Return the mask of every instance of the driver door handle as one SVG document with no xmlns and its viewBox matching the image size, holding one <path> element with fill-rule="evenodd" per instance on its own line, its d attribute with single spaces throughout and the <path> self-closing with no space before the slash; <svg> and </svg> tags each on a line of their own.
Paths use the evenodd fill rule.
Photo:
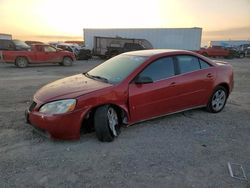
<svg viewBox="0 0 250 188">
<path fill-rule="evenodd" d="M 171 84 L 170 82 L 170 86 L 175 86 L 176 84 L 176 82 L 172 82 Z"/>
</svg>

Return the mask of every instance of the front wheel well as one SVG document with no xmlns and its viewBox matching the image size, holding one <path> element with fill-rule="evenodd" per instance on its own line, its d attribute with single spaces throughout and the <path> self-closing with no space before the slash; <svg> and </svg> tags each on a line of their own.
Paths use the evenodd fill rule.
<svg viewBox="0 0 250 188">
<path fill-rule="evenodd" d="M 19 58 L 25 58 L 29 64 L 29 59 L 25 56 L 17 56 L 15 59 L 15 65 L 17 61 L 18 59 Z"/>
<path fill-rule="evenodd" d="M 226 83 L 222 83 L 218 85 L 217 86 L 217 87 L 220 86 L 225 88 L 227 92 L 227 98 L 229 96 L 230 88 L 229 90 L 229 85 Z"/>
<path fill-rule="evenodd" d="M 127 114 L 125 110 L 119 106 L 114 104 L 101 104 L 103 105 L 96 106 L 89 110 L 83 119 L 81 125 L 81 132 L 86 133 L 90 132 L 94 132 L 94 118 L 95 112 L 99 107 L 103 106 L 108 105 L 114 108 L 114 109 L 118 115 L 118 119 L 120 124 L 127 124 L 128 115 Z"/>
<path fill-rule="evenodd" d="M 63 56 L 62 60 L 63 62 L 64 58 L 70 58 L 73 62 L 73 58 L 71 56 L 65 55 L 67 56 Z"/>
</svg>

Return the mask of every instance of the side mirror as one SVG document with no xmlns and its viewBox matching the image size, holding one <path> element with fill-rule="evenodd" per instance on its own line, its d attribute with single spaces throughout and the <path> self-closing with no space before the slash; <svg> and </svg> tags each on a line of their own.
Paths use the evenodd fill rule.
<svg viewBox="0 0 250 188">
<path fill-rule="evenodd" d="M 151 78 L 147 76 L 137 76 L 134 81 L 135 84 L 144 84 L 153 83 L 153 82 L 152 78 Z"/>
</svg>

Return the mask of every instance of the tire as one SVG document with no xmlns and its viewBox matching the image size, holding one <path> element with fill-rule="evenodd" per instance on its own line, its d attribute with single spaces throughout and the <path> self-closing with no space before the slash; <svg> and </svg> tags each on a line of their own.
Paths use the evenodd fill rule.
<svg viewBox="0 0 250 188">
<path fill-rule="evenodd" d="M 64 57 L 63 60 L 62 64 L 64 65 L 62 66 L 72 66 L 73 62 L 71 58 L 69 57 Z"/>
<path fill-rule="evenodd" d="M 28 62 L 27 58 L 23 57 L 18 57 L 15 62 L 15 65 L 20 68 L 24 68 L 28 66 Z"/>
<path fill-rule="evenodd" d="M 226 103 L 228 95 L 228 91 L 223 87 L 222 86 L 218 86 L 214 91 L 211 97 L 210 98 L 209 103 L 207 105 L 207 111 L 211 112 L 212 113 L 217 113 L 223 110 L 224 107 Z"/>
<path fill-rule="evenodd" d="M 108 105 L 104 106 L 102 106 L 98 108 L 95 112 L 94 117 L 94 126 L 97 137 L 99 141 L 106 142 L 110 142 L 114 140 L 114 138 L 118 136 L 120 132 L 120 128 L 119 121 L 117 113 L 114 108 Z"/>
</svg>

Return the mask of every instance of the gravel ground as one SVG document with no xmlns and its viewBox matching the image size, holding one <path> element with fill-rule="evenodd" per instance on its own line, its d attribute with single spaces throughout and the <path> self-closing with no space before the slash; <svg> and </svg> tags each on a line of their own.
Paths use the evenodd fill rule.
<svg viewBox="0 0 250 188">
<path fill-rule="evenodd" d="M 33 132 L 31 127 L 25 123 L 24 112 L 35 91 L 42 86 L 47 83 L 63 77 L 83 72 L 100 63 L 100 60 L 79 61 L 75 63 L 73 67 L 63 67 L 55 65 L 34 66 L 23 69 L 16 68 L 12 65 L 0 64 L 0 187 L 93 187 L 186 187 L 195 187 L 200 188 L 205 187 L 214 188 L 218 187 L 233 188 L 250 188 L 249 182 L 231 178 L 227 166 L 228 162 L 238 163 L 242 165 L 246 173 L 248 179 L 250 179 L 250 85 L 250 58 L 227 60 L 233 65 L 235 73 L 235 87 L 224 110 L 218 114 L 212 114 L 200 109 L 180 113 L 137 124 L 127 128 L 123 128 L 120 137 L 111 143 L 100 143 L 93 133 L 82 135 L 79 141 L 70 142 L 49 140 Z"/>
</svg>

